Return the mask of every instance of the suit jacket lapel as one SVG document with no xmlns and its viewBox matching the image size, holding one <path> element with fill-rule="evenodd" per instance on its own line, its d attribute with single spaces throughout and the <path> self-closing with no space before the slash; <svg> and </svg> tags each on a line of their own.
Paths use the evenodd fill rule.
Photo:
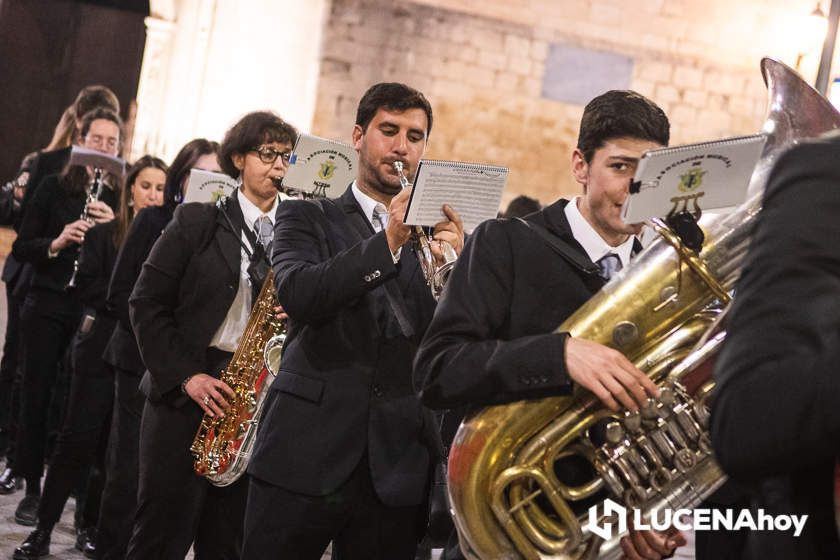
<svg viewBox="0 0 840 560">
<path fill-rule="evenodd" d="M 415 334 L 411 323 L 406 305 L 398 282 L 396 278 L 385 280 L 382 286 L 390 311 L 397 321 L 399 330 L 405 337 L 410 338 Z M 343 209 L 352 229 L 363 239 L 370 237 L 376 232 L 364 214 L 355 197 L 350 186 L 339 199 L 339 203 Z M 386 325 L 385 330 L 385 335 L 393 335 L 393 330 Z M 402 259 L 410 249 L 407 245 L 402 248 Z M 415 269 L 418 263 L 414 259 Z M 407 272 L 401 268 L 401 274 Z"/>
<path fill-rule="evenodd" d="M 348 187 L 339 199 L 339 204 L 342 208 L 353 230 L 358 234 L 362 240 L 371 236 L 375 233 L 367 218 L 364 214 L 355 197 L 352 191 L 352 187 Z"/>
<path fill-rule="evenodd" d="M 224 259 L 232 274 L 238 278 L 241 265 L 241 243 L 240 241 L 242 224 L 244 219 L 236 195 L 232 195 L 227 200 L 225 210 L 230 221 L 230 223 L 220 208 L 217 214 L 217 220 L 219 233 L 215 237 Z M 231 223 L 232 223 L 235 229 L 231 229 Z"/>
</svg>

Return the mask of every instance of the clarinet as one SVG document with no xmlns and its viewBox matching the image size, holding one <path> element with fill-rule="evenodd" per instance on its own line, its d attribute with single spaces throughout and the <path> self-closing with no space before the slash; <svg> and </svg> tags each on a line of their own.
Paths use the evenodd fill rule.
<svg viewBox="0 0 840 560">
<path fill-rule="evenodd" d="M 86 196 L 85 205 L 81 214 L 80 219 L 89 223 L 93 223 L 89 210 L 89 205 L 94 202 L 98 201 L 102 193 L 104 186 L 104 171 L 100 168 L 96 167 L 94 170 L 94 177 L 86 192 Z M 73 272 L 65 288 L 69 290 L 76 287 L 76 277 L 78 272 L 81 247 L 79 247 L 79 253 L 74 261 Z"/>
</svg>

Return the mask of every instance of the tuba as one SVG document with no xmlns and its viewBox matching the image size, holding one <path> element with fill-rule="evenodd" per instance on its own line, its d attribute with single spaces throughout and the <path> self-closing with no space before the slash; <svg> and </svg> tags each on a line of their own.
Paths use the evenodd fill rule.
<svg viewBox="0 0 840 560">
<path fill-rule="evenodd" d="M 429 238 L 422 226 L 413 226 L 412 237 L 416 254 L 425 278 L 435 300 L 439 299 L 440 295 L 457 260 L 457 255 L 453 247 L 445 241 L 440 241 L 440 248 L 443 254 L 443 263 L 438 265 L 432 252 Z M 404 164 L 400 161 L 394 161 L 393 166 L 398 175 L 402 189 L 409 188 L 409 182 L 404 173 Z"/>
<path fill-rule="evenodd" d="M 726 216 L 704 216 L 699 223 L 707 240 L 698 254 L 689 249 L 659 221 L 652 225 L 661 236 L 557 329 L 619 349 L 660 387 L 660 396 L 635 413 L 614 413 L 604 408 L 593 395 L 577 387 L 571 396 L 560 396 L 484 408 L 465 418 L 450 449 L 448 488 L 461 548 L 470 559 L 576 559 L 617 558 L 621 553 L 618 536 L 603 531 L 604 523 L 614 519 L 599 512 L 615 512 L 615 504 L 640 510 L 644 519 L 659 508 L 693 508 L 726 480 L 715 461 L 708 433 L 708 400 L 713 390 L 712 371 L 714 358 L 725 337 L 720 320 L 738 276 L 768 175 L 779 153 L 798 141 L 840 127 L 840 115 L 821 95 L 784 64 L 766 58 L 760 63 L 770 103 L 763 131 L 768 136 L 762 156 L 750 180 L 747 202 Z"/>
</svg>

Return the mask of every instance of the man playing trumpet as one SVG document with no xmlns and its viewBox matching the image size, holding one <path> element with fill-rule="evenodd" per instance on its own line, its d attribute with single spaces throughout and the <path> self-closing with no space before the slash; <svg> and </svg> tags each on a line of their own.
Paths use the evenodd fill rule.
<svg viewBox="0 0 840 560">
<path fill-rule="evenodd" d="M 411 383 L 411 366 L 416 348 L 436 306 L 414 253 L 407 245 L 411 229 L 403 223 L 409 191 L 402 191 L 394 163 L 401 161 L 409 178 L 416 170 L 432 126 L 432 108 L 421 93 L 403 84 L 383 83 L 372 86 L 360 100 L 352 139 L 359 156 L 358 178 L 339 199 L 316 202 L 284 201 L 278 209 L 272 259 L 278 298 L 290 318 L 281 367 L 268 395 L 249 471 L 252 477 L 246 514 L 244 558 L 319 559 L 330 540 L 339 559 L 412 559 L 425 529 L 427 496 L 435 449 L 439 446 L 436 426 L 421 405 Z M 463 245 L 463 228 L 457 212 L 444 206 L 446 218 L 434 227 L 434 240 L 448 242 L 458 253 Z"/>
</svg>

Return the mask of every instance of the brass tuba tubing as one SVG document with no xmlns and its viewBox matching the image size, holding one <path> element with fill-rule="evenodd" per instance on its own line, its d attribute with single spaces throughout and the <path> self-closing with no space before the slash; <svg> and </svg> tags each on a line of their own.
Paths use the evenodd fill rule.
<svg viewBox="0 0 840 560">
<path fill-rule="evenodd" d="M 764 130 L 769 135 L 761 159 L 750 181 L 750 199 L 728 216 L 703 216 L 699 222 L 707 241 L 691 267 L 680 250 L 664 238 L 658 239 L 557 329 L 619 349 L 661 387 L 660 396 L 637 414 L 618 415 L 605 410 L 592 395 L 576 387 L 573 395 L 518 402 L 484 408 L 465 418 L 450 449 L 448 490 L 462 549 L 469 559 L 565 559 L 616 558 L 621 552 L 617 535 L 606 541 L 584 529 L 588 515 L 574 504 L 580 496 L 591 492 L 642 510 L 645 514 L 658 507 L 694 507 L 726 480 L 712 455 L 705 402 L 712 391 L 711 365 L 725 334 L 719 331 L 720 302 L 729 298 L 739 274 L 768 175 L 779 154 L 798 140 L 817 136 L 840 126 L 840 115 L 829 102 L 782 63 L 764 58 L 761 65 L 770 100 Z M 555 475 L 555 462 L 576 453 L 594 467 L 595 479 L 577 488 L 566 487 Z M 607 443 L 592 441 L 590 429 L 601 418 L 616 424 Z"/>
</svg>

